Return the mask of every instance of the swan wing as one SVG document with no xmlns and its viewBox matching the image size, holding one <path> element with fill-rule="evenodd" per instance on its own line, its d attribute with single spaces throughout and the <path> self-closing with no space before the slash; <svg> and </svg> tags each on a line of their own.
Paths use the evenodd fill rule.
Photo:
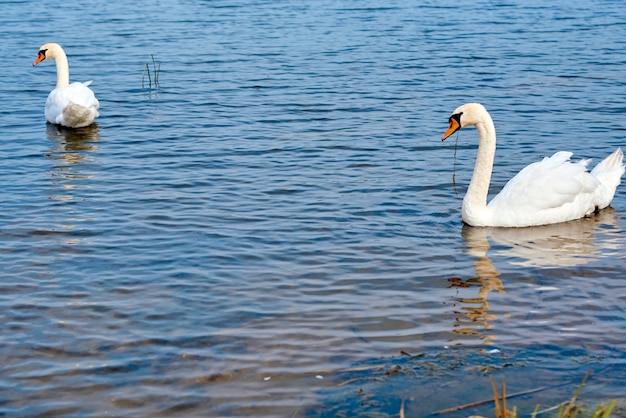
<svg viewBox="0 0 626 418">
<path fill-rule="evenodd" d="M 45 117 L 51 123 L 58 124 L 69 127 L 82 127 L 90 125 L 99 115 L 99 103 L 93 92 L 86 83 L 76 82 L 64 87 L 55 89 L 49 94 L 46 104 Z"/>
<path fill-rule="evenodd" d="M 534 213 L 547 210 L 561 208 L 570 204 L 589 205 L 583 197 L 588 196 L 591 201 L 594 190 L 600 185 L 598 180 L 587 172 L 588 159 L 573 163 L 570 160 L 572 152 L 560 151 L 551 156 L 526 167 L 507 183 L 500 193 L 489 203 L 489 207 L 499 211 L 513 210 L 519 213 Z"/>
</svg>

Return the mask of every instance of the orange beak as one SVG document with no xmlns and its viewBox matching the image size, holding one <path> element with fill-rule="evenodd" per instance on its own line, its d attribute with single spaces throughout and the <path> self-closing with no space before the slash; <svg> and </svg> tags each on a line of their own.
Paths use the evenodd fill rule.
<svg viewBox="0 0 626 418">
<path fill-rule="evenodd" d="M 34 66 L 41 62 L 42 61 L 46 59 L 45 51 L 39 51 L 38 56 L 35 60 L 32 65 Z"/>
<path fill-rule="evenodd" d="M 455 118 L 451 117 L 450 119 L 448 128 L 441 138 L 442 140 L 443 141 L 460 129 L 460 125 L 459 121 Z"/>
</svg>

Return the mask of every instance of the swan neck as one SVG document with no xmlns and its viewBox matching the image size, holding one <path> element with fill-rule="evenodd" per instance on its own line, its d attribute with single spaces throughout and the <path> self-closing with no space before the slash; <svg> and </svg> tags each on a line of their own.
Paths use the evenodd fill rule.
<svg viewBox="0 0 626 418">
<path fill-rule="evenodd" d="M 60 88 L 69 85 L 69 65 L 68 60 L 66 54 L 61 50 L 57 50 L 59 51 L 55 51 L 55 60 L 57 72 L 57 81 L 56 88 Z"/>
<path fill-rule="evenodd" d="M 477 216 L 482 213 L 487 209 L 487 197 L 492 173 L 496 147 L 496 136 L 495 127 L 491 118 L 486 112 L 480 122 L 476 124 L 476 128 L 479 134 L 479 146 L 473 174 L 469 185 L 468 190 L 463 202 L 463 213 L 467 216 Z"/>
</svg>

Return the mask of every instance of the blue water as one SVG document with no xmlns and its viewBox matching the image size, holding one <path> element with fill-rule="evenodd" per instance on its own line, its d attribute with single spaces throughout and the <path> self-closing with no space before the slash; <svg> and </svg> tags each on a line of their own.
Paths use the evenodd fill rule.
<svg viewBox="0 0 626 418">
<path fill-rule="evenodd" d="M 510 393 L 544 386 L 554 389 L 511 401 L 523 410 L 566 400 L 588 369 L 594 372 L 581 396 L 591 404 L 626 399 L 623 377 L 626 360 L 625 234 L 626 188 L 619 188 L 611 207 L 594 218 L 549 227 L 514 230 L 463 228 L 460 207 L 476 155 L 476 132 L 467 130 L 441 144 L 450 111 L 469 100 L 483 102 L 495 120 L 499 142 L 492 185 L 494 194 L 523 166 L 563 149 L 596 162 L 626 142 L 626 12 L 621 1 L 344 1 L 162 0 L 154 2 L 48 1 L 3 1 L 0 16 L 3 68 L 0 74 L 0 272 L 0 416 L 398 416 L 403 401 L 407 416 L 425 416 L 443 409 L 491 397 L 489 378 L 506 379 Z M 44 99 L 56 83 L 53 63 L 31 66 L 41 44 L 60 42 L 69 56 L 71 81 L 90 81 L 102 107 L 96 126 L 74 132 L 45 124 Z M 446 416 L 492 414 L 489 405 Z"/>
</svg>

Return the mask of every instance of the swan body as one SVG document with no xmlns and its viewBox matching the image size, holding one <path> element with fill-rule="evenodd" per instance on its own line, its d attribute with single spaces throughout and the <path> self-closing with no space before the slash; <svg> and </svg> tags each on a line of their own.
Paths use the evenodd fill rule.
<svg viewBox="0 0 626 418">
<path fill-rule="evenodd" d="M 55 43 L 48 43 L 41 46 L 37 59 L 33 62 L 33 66 L 46 59 L 54 59 L 56 63 L 57 75 L 57 81 L 56 88 L 50 92 L 46 102 L 45 115 L 48 122 L 72 128 L 78 128 L 91 125 L 99 114 L 99 103 L 89 86 L 91 81 L 83 83 L 79 82 L 69 83 L 69 65 L 66 55 L 61 46 Z"/>
<path fill-rule="evenodd" d="M 625 170 L 622 149 L 618 149 L 598 164 L 591 172 L 586 171 L 590 160 L 570 162 L 571 152 L 562 151 L 524 168 L 504 186 L 500 193 L 487 204 L 487 196 L 494 162 L 496 145 L 496 133 L 493 121 L 486 109 L 480 103 L 468 103 L 457 108 L 449 118 L 449 127 L 442 137 L 443 141 L 459 129 L 469 126 L 475 126 L 479 134 L 479 142 L 478 153 L 473 174 L 462 205 L 462 218 L 465 223 L 472 226 L 522 227 L 552 224 L 582 218 L 608 206 L 611 202 Z"/>
</svg>

